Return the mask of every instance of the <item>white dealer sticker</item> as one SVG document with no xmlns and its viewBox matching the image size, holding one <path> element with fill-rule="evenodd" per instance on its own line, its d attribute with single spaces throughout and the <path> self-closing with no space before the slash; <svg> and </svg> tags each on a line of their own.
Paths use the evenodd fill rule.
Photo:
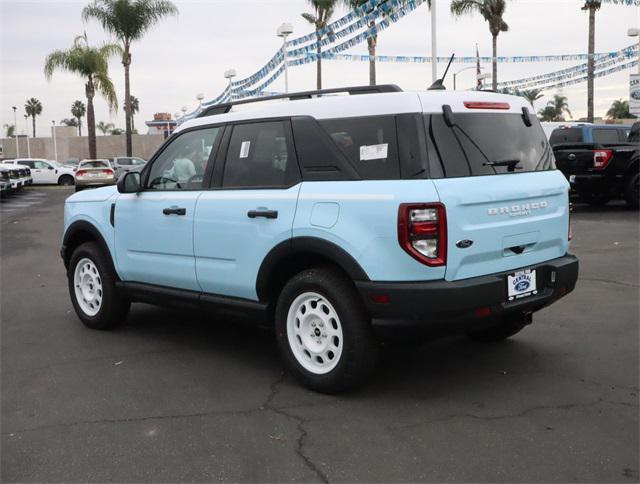
<svg viewBox="0 0 640 484">
<path fill-rule="evenodd" d="M 250 146 L 250 141 L 243 141 L 241 144 L 239 157 L 242 158 L 247 158 L 249 154 Z"/>
<path fill-rule="evenodd" d="M 360 146 L 360 161 L 373 160 L 378 159 L 382 159 L 387 158 L 388 148 L 388 144 L 384 143 L 385 144 L 369 145 Z"/>
</svg>

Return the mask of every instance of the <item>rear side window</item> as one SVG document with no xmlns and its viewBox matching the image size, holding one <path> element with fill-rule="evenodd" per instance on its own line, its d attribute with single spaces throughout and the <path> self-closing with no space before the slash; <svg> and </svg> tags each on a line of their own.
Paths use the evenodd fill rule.
<svg viewBox="0 0 640 484">
<path fill-rule="evenodd" d="M 234 125 L 227 152 L 224 168 L 222 186 L 226 188 L 275 187 L 282 187 L 291 186 L 299 181 L 299 173 L 289 132 L 288 122 L 282 121 L 271 121 L 258 123 Z"/>
<path fill-rule="evenodd" d="M 395 116 L 369 116 L 365 117 L 342 118 L 319 120 L 320 124 L 342 152 L 349 160 L 363 179 L 400 179 L 396 126 Z"/>
<path fill-rule="evenodd" d="M 553 131 L 550 138 L 550 144 L 553 146 L 557 144 L 564 143 L 579 143 L 583 142 L 583 128 L 558 128 Z"/>
<path fill-rule="evenodd" d="M 552 150 L 537 119 L 531 118 L 532 126 L 526 126 L 521 114 L 454 113 L 455 127 L 449 127 L 441 114 L 425 115 L 430 165 L 432 178 L 444 177 L 445 178 L 538 171 L 555 169 Z"/>
<path fill-rule="evenodd" d="M 617 143 L 620 141 L 619 130 L 617 129 L 605 129 L 602 128 L 598 129 L 592 129 L 593 143 Z"/>
</svg>

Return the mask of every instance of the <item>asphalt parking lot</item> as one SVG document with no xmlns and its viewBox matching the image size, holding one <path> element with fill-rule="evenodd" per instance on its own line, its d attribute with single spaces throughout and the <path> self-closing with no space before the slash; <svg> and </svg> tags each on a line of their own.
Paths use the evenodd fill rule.
<svg viewBox="0 0 640 484">
<path fill-rule="evenodd" d="M 598 210 L 579 205 L 573 215 L 574 239 L 572 249 L 581 259 L 581 276 L 574 294 L 536 315 L 533 324 L 511 340 L 498 344 L 479 344 L 456 338 L 386 348 L 380 369 L 371 383 L 356 392 L 338 396 L 317 395 L 298 386 L 282 369 L 272 333 L 249 325 L 208 319 L 195 315 L 134 304 L 127 324 L 112 333 L 85 330 L 73 312 L 59 255 L 63 201 L 72 191 L 53 187 L 28 189 L 0 205 L 1 270 L 1 439 L 2 481 L 512 481 L 527 482 L 552 481 L 637 482 L 639 478 L 639 330 L 639 214 L 617 205 Z"/>
</svg>

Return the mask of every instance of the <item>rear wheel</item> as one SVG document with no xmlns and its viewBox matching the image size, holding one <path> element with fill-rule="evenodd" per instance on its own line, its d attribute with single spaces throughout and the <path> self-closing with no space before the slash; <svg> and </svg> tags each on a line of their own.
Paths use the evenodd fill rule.
<svg viewBox="0 0 640 484">
<path fill-rule="evenodd" d="M 484 330 L 469 333 L 469 338 L 475 341 L 486 342 L 495 342 L 504 340 L 518 333 L 526 326 L 531 323 L 531 317 L 524 314 L 518 314 L 500 320 L 498 324 L 494 326 Z"/>
<path fill-rule="evenodd" d="M 376 367 L 378 348 L 369 320 L 352 283 L 339 272 L 328 269 L 310 269 L 297 274 L 285 285 L 278 299 L 275 314 L 276 335 L 282 356 L 290 370 L 307 387 L 323 393 L 334 393 L 348 389 L 364 382 Z"/>
<path fill-rule="evenodd" d="M 109 329 L 115 327 L 125 319 L 130 307 L 130 302 L 119 295 L 115 286 L 116 276 L 111 264 L 107 257 L 95 242 L 87 242 L 77 247 L 71 257 L 68 270 L 68 282 L 70 297 L 76 313 L 85 326 L 94 329 Z"/>
<path fill-rule="evenodd" d="M 72 176 L 68 175 L 63 175 L 59 177 L 58 181 L 58 185 L 67 186 L 75 185 L 74 184 L 74 179 Z"/>
<path fill-rule="evenodd" d="M 626 202 L 631 208 L 638 209 L 640 201 L 639 202 L 640 192 L 640 174 L 635 174 L 629 181 L 625 190 L 625 198 Z"/>
</svg>

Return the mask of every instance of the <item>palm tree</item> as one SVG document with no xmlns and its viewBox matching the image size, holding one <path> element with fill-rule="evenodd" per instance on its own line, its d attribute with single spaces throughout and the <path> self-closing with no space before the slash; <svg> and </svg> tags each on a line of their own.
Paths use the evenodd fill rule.
<svg viewBox="0 0 640 484">
<path fill-rule="evenodd" d="M 78 127 L 78 120 L 75 118 L 66 118 L 62 120 L 59 123 L 69 127 Z"/>
<path fill-rule="evenodd" d="M 565 121 L 563 114 L 566 113 L 571 117 L 573 117 L 569 109 L 567 98 L 568 97 L 556 94 L 552 100 L 548 101 L 547 106 L 538 113 L 542 120 L 543 121 Z"/>
<path fill-rule="evenodd" d="M 125 79 L 125 102 L 126 148 L 127 156 L 132 156 L 131 122 L 132 114 L 130 104 L 130 67 L 132 59 L 131 50 L 132 42 L 140 40 L 147 31 L 155 24 L 168 15 L 178 15 L 178 10 L 170 0 L 92 0 L 94 1 L 83 9 L 82 16 L 85 21 L 92 19 L 98 20 L 106 31 L 116 36 L 121 43 L 122 51 L 122 63 L 124 67 Z"/>
<path fill-rule="evenodd" d="M 78 133 L 79 136 L 82 136 L 82 118 L 86 113 L 86 108 L 84 103 L 79 100 L 75 100 L 71 107 L 71 112 L 73 116 L 77 119 Z"/>
<path fill-rule="evenodd" d="M 114 128 L 110 130 L 110 135 L 121 135 L 125 133 L 123 129 L 119 128 Z"/>
<path fill-rule="evenodd" d="M 100 121 L 96 126 L 98 130 L 102 133 L 103 136 L 113 131 L 114 127 L 114 123 L 105 123 L 104 121 Z"/>
<path fill-rule="evenodd" d="M 367 39 L 367 44 L 369 56 L 369 85 L 376 85 L 376 62 L 377 34 L 372 33 Z M 368 3 L 368 0 L 344 0 L 344 2 L 349 8 L 354 9 L 358 8 Z M 385 5 L 388 0 L 383 0 L 372 9 L 365 12 L 367 14 L 371 14 L 376 8 L 379 9 Z M 371 19 L 368 26 L 371 31 L 375 26 L 375 20 Z M 431 0 L 427 0 L 429 8 L 431 7 Z"/>
<path fill-rule="evenodd" d="M 100 47 L 89 46 L 86 35 L 76 37 L 73 46 L 66 50 L 56 50 L 47 56 L 44 69 L 45 77 L 50 80 L 55 70 L 61 70 L 77 74 L 85 79 L 85 94 L 87 98 L 87 117 L 88 139 L 90 158 L 96 158 L 96 148 L 95 117 L 93 100 L 97 91 L 107 100 L 110 110 L 117 110 L 117 99 L 115 89 L 108 72 L 108 61 L 110 57 L 121 53 L 120 47 L 115 44 L 105 44 Z"/>
<path fill-rule="evenodd" d="M 32 117 L 32 121 L 33 135 L 34 139 L 36 136 L 36 116 L 42 114 L 42 105 L 40 101 L 34 98 L 31 98 L 26 101 L 25 106 L 25 111 L 27 115 Z"/>
<path fill-rule="evenodd" d="M 503 19 L 506 8 L 506 0 L 453 0 L 450 7 L 451 11 L 454 15 L 459 16 L 476 12 L 480 13 L 489 24 L 489 29 L 492 36 L 492 89 L 497 92 L 497 39 L 500 32 L 506 32 L 509 28 L 507 24 Z"/>
<path fill-rule="evenodd" d="M 134 115 L 139 112 L 139 99 L 136 97 L 132 95 L 130 98 L 131 120 L 131 130 L 133 134 L 135 132 Z"/>
<path fill-rule="evenodd" d="M 632 115 L 630 112 L 629 102 L 625 100 L 620 99 L 614 101 L 609 109 L 605 115 L 610 119 L 626 119 L 635 118 L 636 116 Z"/>
<path fill-rule="evenodd" d="M 308 0 L 314 10 L 314 13 L 302 13 L 302 17 L 314 26 L 316 31 L 316 47 L 317 59 L 316 63 L 317 67 L 317 88 L 318 90 L 322 89 L 322 73 L 321 50 L 321 42 L 322 36 L 320 32 L 328 23 L 334 12 L 338 0 Z"/>
<path fill-rule="evenodd" d="M 11 138 L 15 136 L 15 125 L 10 125 L 6 124 L 2 126 L 6 129 L 6 133 L 5 137 L 7 138 Z"/>
<path fill-rule="evenodd" d="M 595 12 L 601 8 L 601 0 L 585 0 L 582 10 L 589 10 L 589 26 L 588 41 L 587 86 L 587 122 L 593 122 L 594 118 L 594 70 L 595 34 Z"/>
<path fill-rule="evenodd" d="M 534 102 L 540 99 L 544 96 L 541 89 L 532 89 L 528 90 L 523 90 L 518 92 L 518 95 L 527 99 L 532 106 L 533 107 L 534 106 Z"/>
</svg>

